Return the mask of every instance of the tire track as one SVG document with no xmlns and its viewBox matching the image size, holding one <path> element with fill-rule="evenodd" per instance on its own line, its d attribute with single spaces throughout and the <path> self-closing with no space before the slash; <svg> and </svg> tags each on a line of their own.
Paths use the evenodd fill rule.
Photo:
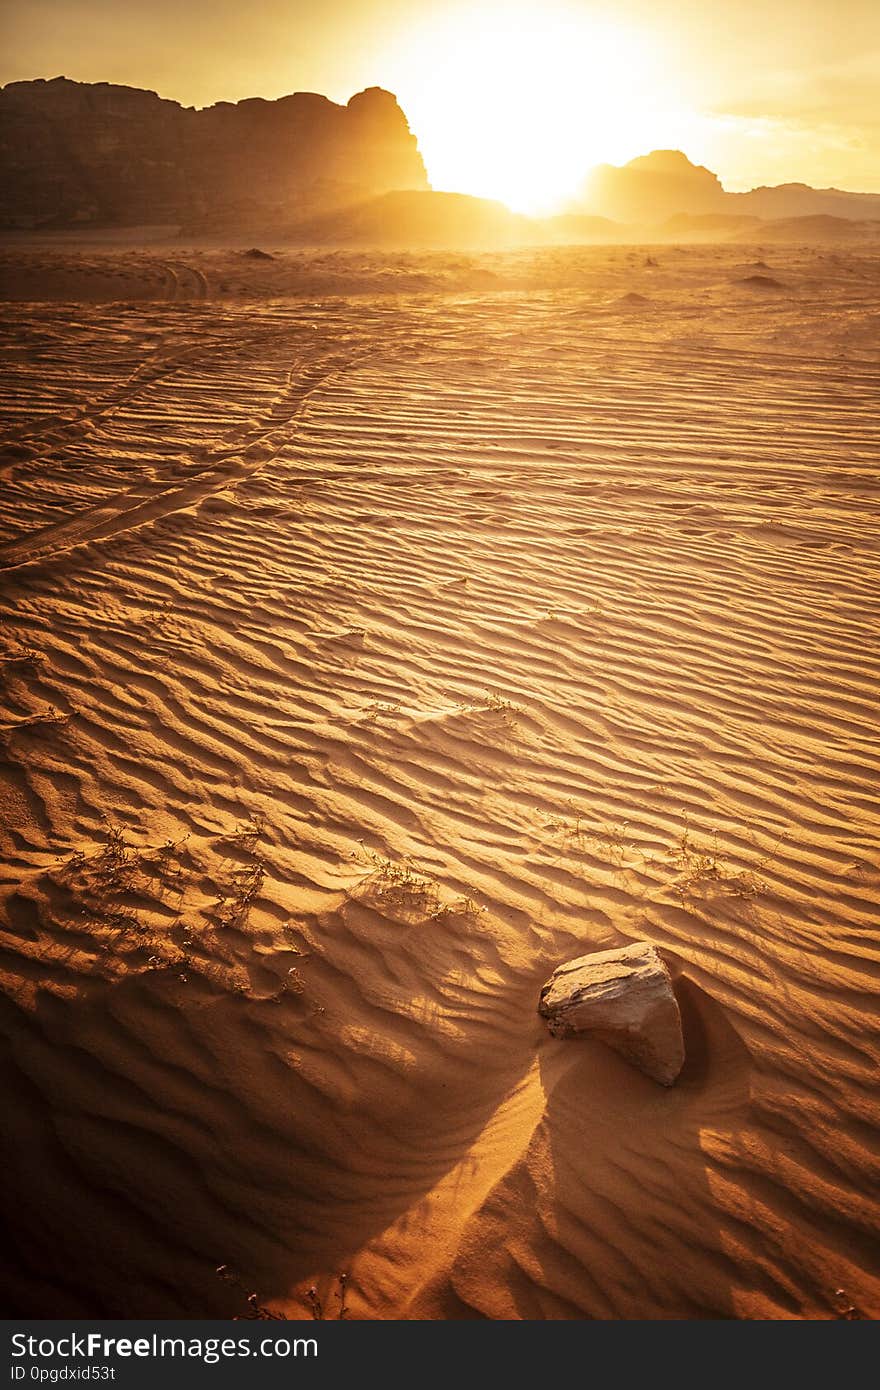
<svg viewBox="0 0 880 1390">
<path fill-rule="evenodd" d="M 125 378 L 107 391 L 62 414 L 43 416 L 25 430 L 10 431 L 0 436 L 0 450 L 15 449 L 15 456 L 0 459 L 0 475 L 27 461 L 27 455 L 18 451 L 35 450 L 48 443 L 65 447 L 85 440 L 95 428 L 135 401 L 142 392 L 170 378 L 179 370 L 203 359 L 224 352 L 238 355 L 290 335 L 290 329 L 280 330 L 276 327 L 242 337 L 235 343 L 230 343 L 228 336 L 222 335 L 213 340 L 200 340 L 175 349 L 161 344 Z"/>
<path fill-rule="evenodd" d="M 185 262 L 164 262 L 162 268 L 170 282 L 168 298 L 172 302 L 180 302 L 193 299 L 204 300 L 209 299 L 209 288 L 207 279 L 203 272 Z"/>
<path fill-rule="evenodd" d="M 270 409 L 256 425 L 222 447 L 202 466 L 194 465 L 186 481 L 153 480 L 126 490 L 123 494 L 65 520 L 39 529 L 0 547 L 0 570 L 10 570 L 51 559 L 76 547 L 115 536 L 190 507 L 235 481 L 251 475 L 276 456 L 280 447 L 266 452 L 260 448 L 280 430 L 292 431 L 309 397 L 329 378 L 353 366 L 360 358 L 329 355 L 297 371 L 297 363 L 289 370 L 285 386 Z M 248 460 L 247 454 L 254 452 L 258 455 Z"/>
</svg>

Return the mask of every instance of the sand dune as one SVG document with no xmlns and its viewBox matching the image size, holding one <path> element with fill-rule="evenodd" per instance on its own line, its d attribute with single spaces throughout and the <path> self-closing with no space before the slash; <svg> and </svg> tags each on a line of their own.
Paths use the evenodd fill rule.
<svg viewBox="0 0 880 1390">
<path fill-rule="evenodd" d="M 313 1282 L 332 1316 L 341 1271 L 352 1317 L 836 1317 L 839 1287 L 866 1315 L 880 1313 L 876 1121 L 878 972 L 877 660 L 880 260 L 864 252 L 742 247 L 639 250 L 570 248 L 469 257 L 281 253 L 270 262 L 223 250 L 5 250 L 2 263 L 3 497 L 0 540 L 6 615 L 2 643 L 2 1029 L 8 1094 L 3 1199 L 16 1262 L 3 1290 L 10 1309 L 49 1316 L 232 1314 L 244 1293 L 214 1273 L 225 1263 L 272 1308 L 301 1316 Z M 654 941 L 674 969 L 689 1059 L 679 1084 L 667 1093 L 597 1044 L 552 1041 L 535 1013 L 540 984 L 567 957 L 633 939 Z"/>
</svg>

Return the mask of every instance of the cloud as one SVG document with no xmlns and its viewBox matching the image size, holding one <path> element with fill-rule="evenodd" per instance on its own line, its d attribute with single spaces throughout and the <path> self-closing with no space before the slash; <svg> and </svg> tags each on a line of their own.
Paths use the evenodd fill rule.
<svg viewBox="0 0 880 1390">
<path fill-rule="evenodd" d="M 818 122 L 843 128 L 863 127 L 872 131 L 880 130 L 880 101 L 878 97 L 878 74 L 880 70 L 880 48 L 845 59 L 808 68 L 782 68 L 757 74 L 748 82 L 748 89 L 736 98 L 722 101 L 712 108 L 714 114 L 761 118 L 791 119 L 802 125 Z"/>
</svg>

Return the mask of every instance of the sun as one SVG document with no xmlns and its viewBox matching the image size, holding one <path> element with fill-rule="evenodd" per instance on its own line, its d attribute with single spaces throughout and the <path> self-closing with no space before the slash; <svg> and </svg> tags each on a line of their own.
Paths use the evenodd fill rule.
<svg viewBox="0 0 880 1390">
<path fill-rule="evenodd" d="M 578 7 L 506 4 L 449 8 L 401 36 L 385 63 L 419 140 L 432 186 L 500 200 L 516 210 L 533 213 L 554 211 L 574 193 L 589 168 L 604 159 L 613 162 L 652 147 L 652 131 L 663 98 L 657 58 L 636 32 L 617 26 Z"/>
</svg>

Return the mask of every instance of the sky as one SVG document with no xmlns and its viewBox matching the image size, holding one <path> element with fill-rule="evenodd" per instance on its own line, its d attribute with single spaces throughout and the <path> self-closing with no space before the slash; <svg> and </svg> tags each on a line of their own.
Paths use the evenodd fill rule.
<svg viewBox="0 0 880 1390">
<path fill-rule="evenodd" d="M 599 162 L 620 163 L 656 148 L 680 148 L 694 161 L 711 167 L 730 191 L 793 180 L 880 193 L 880 0 L 613 0 L 359 0 L 67 0 L 0 0 L 0 82 L 61 75 L 84 81 L 112 81 L 153 90 L 188 105 L 314 90 L 342 102 L 366 86 L 382 85 L 396 94 L 419 141 L 433 186 L 498 198 L 524 211 L 550 211 L 576 191 L 589 167 Z"/>
</svg>

